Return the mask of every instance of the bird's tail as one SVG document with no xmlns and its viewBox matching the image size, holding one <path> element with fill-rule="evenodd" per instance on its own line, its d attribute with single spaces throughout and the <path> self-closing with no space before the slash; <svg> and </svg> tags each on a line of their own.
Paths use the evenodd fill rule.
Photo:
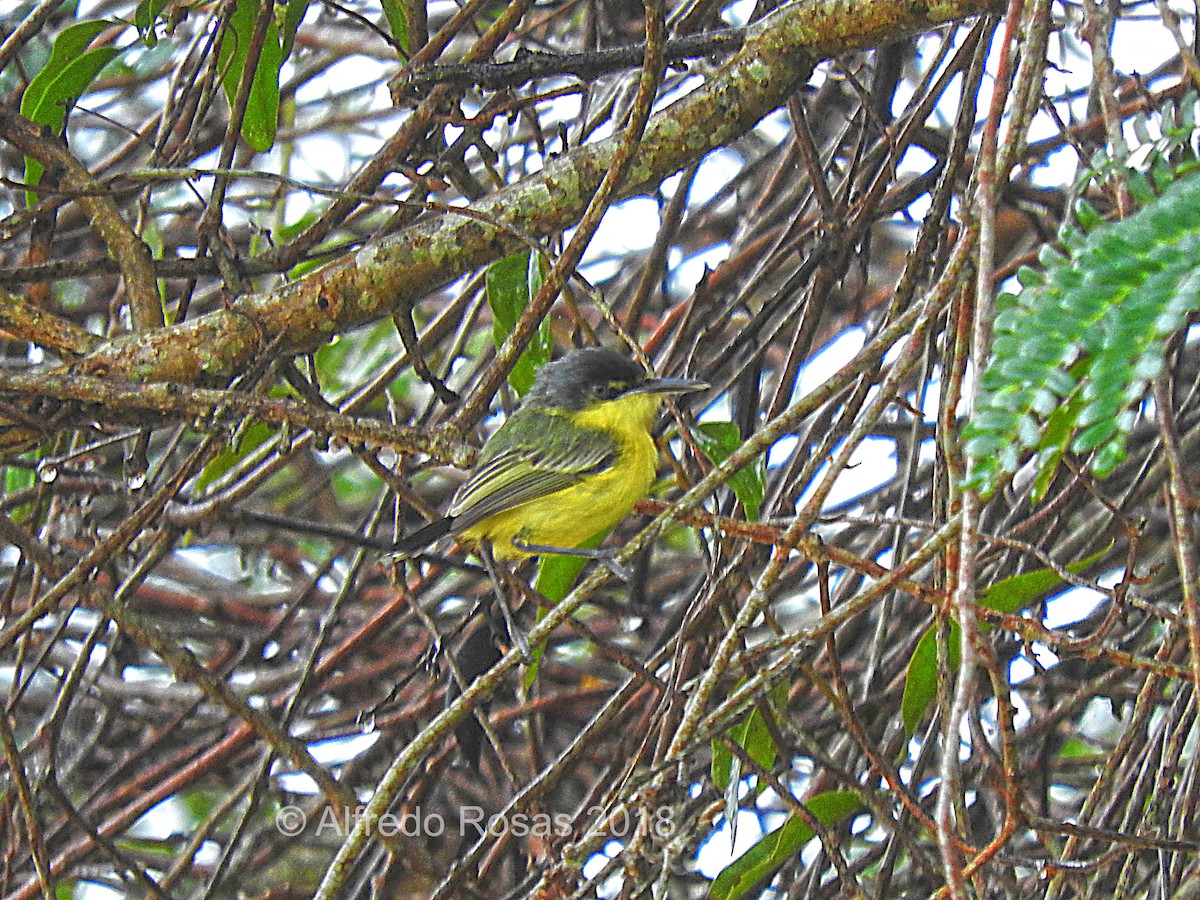
<svg viewBox="0 0 1200 900">
<path fill-rule="evenodd" d="M 469 685 L 480 675 L 486 672 L 502 658 L 503 653 L 497 643 L 491 623 L 479 621 L 468 633 L 456 651 L 454 661 L 464 685 Z M 477 716 L 487 714 L 481 708 L 478 713 L 473 712 L 459 722 L 454 732 L 457 739 L 462 763 L 469 768 L 478 769 L 486 734 Z M 448 706 L 462 693 L 457 681 L 451 674 L 444 705 Z"/>
<path fill-rule="evenodd" d="M 402 558 L 413 556 L 419 553 L 452 531 L 454 522 L 452 517 L 443 517 L 433 521 L 393 544 L 391 552 Z"/>
</svg>

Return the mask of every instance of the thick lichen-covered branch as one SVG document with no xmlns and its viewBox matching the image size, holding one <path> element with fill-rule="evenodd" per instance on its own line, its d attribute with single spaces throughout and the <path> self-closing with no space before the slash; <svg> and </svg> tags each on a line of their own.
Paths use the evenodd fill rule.
<svg viewBox="0 0 1200 900">
<path fill-rule="evenodd" d="M 469 216 L 447 212 L 420 222 L 278 289 L 242 297 L 225 308 L 182 324 L 122 339 L 100 349 L 84 365 L 91 372 L 115 371 L 129 378 L 191 383 L 208 378 L 226 379 L 271 343 L 279 352 L 309 352 L 340 332 L 408 309 L 412 303 L 465 272 L 512 252 L 529 236 L 549 236 L 577 222 L 616 153 L 619 137 L 587 145 L 549 162 L 541 171 L 478 202 Z M 779 105 L 807 78 L 814 60 L 889 42 L 955 20 L 991 11 L 995 3 L 980 1 L 945 3 L 872 0 L 868 3 L 802 0 L 784 6 L 751 28 L 743 48 L 712 79 L 651 118 L 620 195 L 628 197 L 647 190 L 715 148 L 733 142 Z"/>
</svg>

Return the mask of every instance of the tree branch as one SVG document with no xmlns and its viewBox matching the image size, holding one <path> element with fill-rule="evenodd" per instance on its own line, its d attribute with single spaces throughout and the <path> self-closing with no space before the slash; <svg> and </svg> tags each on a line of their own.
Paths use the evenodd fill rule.
<svg viewBox="0 0 1200 900">
<path fill-rule="evenodd" d="M 522 245 L 518 232 L 548 236 L 576 224 L 612 161 L 622 139 L 617 135 L 549 161 L 543 170 L 478 202 L 469 217 L 450 213 L 426 219 L 279 289 L 244 296 L 227 307 L 182 324 L 120 339 L 96 352 L 83 365 L 90 372 L 111 371 L 136 379 L 191 383 L 207 378 L 228 379 L 280 334 L 279 349 L 286 353 L 307 353 L 341 332 L 407 310 L 412 302 L 472 269 L 498 259 Z M 749 131 L 807 78 L 814 60 L 888 43 L 906 35 L 996 9 L 991 0 L 963 0 L 957 3 L 899 0 L 860 2 L 796 0 L 749 28 L 742 49 L 709 81 L 651 118 L 620 195 L 624 198 L 644 192 L 687 165 Z"/>
</svg>

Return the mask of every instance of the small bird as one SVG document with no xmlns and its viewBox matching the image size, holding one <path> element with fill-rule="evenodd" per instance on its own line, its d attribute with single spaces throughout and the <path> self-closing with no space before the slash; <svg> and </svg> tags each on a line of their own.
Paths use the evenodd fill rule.
<svg viewBox="0 0 1200 900">
<path fill-rule="evenodd" d="M 639 364 L 608 348 L 585 348 L 543 366 L 522 404 L 485 443 L 468 480 L 457 490 L 444 517 L 434 521 L 400 541 L 394 549 L 401 556 L 415 553 L 448 534 L 501 558 L 512 559 L 547 553 L 604 557 L 604 552 L 578 549 L 580 545 L 614 527 L 649 490 L 656 475 L 658 454 L 650 432 L 663 396 L 707 389 L 707 383 L 693 379 L 649 377 Z"/>
<path fill-rule="evenodd" d="M 395 553 L 408 557 L 449 534 L 476 548 L 495 586 L 496 600 L 510 639 L 528 663 L 534 659 L 524 636 L 512 617 L 492 557 L 514 559 L 549 553 L 603 558 L 624 577 L 607 551 L 580 549 L 580 545 L 614 527 L 648 491 L 655 478 L 658 456 L 651 430 L 663 396 L 706 389 L 705 382 L 679 378 L 650 378 L 639 364 L 608 348 L 578 349 L 542 367 L 521 405 L 486 442 L 466 482 L 456 492 L 445 515 L 396 543 Z M 456 676 L 447 689 L 446 702 L 451 703 L 468 683 L 492 666 L 501 656 L 496 640 L 499 634 L 494 621 L 491 627 L 475 627 L 454 654 Z M 455 731 L 462 761 L 477 768 L 485 735 L 479 711 L 460 722 Z"/>
</svg>

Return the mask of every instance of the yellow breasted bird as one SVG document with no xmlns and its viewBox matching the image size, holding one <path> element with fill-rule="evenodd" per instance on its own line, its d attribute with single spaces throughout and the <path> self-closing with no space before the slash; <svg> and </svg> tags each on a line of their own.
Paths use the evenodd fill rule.
<svg viewBox="0 0 1200 900">
<path fill-rule="evenodd" d="M 706 389 L 708 384 L 693 379 L 649 377 L 639 364 L 606 347 L 580 349 L 542 367 L 521 405 L 486 442 L 468 480 L 458 489 L 445 515 L 400 541 L 395 551 L 409 556 L 448 534 L 502 558 L 516 558 L 550 552 L 597 556 L 604 555 L 576 548 L 620 522 L 651 487 L 657 470 L 657 450 L 650 433 L 663 396 Z"/>
<path fill-rule="evenodd" d="M 401 540 L 394 548 L 399 555 L 412 555 L 449 533 L 477 548 L 496 589 L 496 599 L 511 640 L 528 662 L 533 658 L 523 634 L 513 620 L 491 557 L 515 558 L 550 553 L 606 558 L 618 574 L 624 574 L 605 551 L 580 549 L 580 545 L 614 527 L 651 488 L 657 469 L 657 450 L 650 431 L 664 395 L 705 389 L 705 382 L 678 378 L 650 378 L 641 366 L 611 349 L 589 348 L 575 351 L 542 367 L 519 408 L 488 438 L 468 479 L 455 494 L 445 515 Z M 460 688 L 491 667 L 501 656 L 493 626 L 471 630 L 455 655 L 457 676 L 447 691 L 447 703 L 457 696 Z M 454 729 L 463 760 L 477 767 L 485 734 L 477 711 Z"/>
</svg>

